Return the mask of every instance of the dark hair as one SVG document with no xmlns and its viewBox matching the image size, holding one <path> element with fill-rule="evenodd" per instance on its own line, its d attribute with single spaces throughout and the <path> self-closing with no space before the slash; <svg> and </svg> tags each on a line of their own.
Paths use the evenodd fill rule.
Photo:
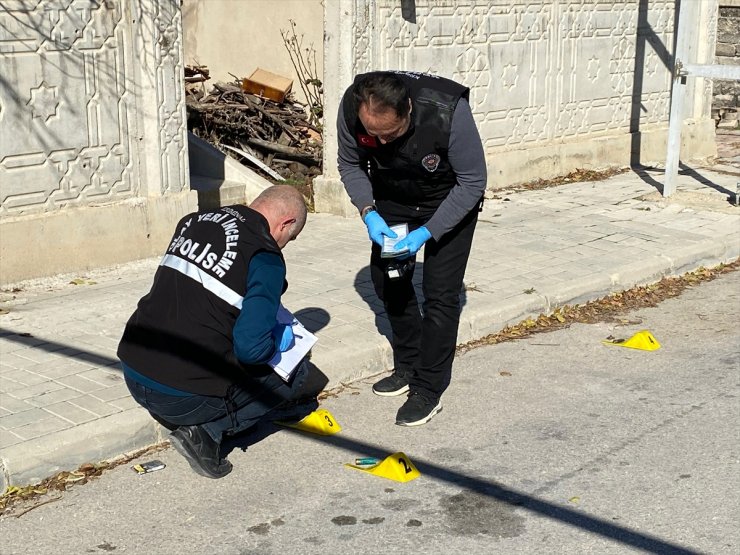
<svg viewBox="0 0 740 555">
<path fill-rule="evenodd" d="M 399 77 L 391 73 L 377 72 L 367 74 L 359 79 L 355 84 L 353 91 L 353 96 L 357 110 L 361 104 L 374 104 L 394 110 L 399 118 L 404 117 L 408 114 L 410 93 L 408 88 Z"/>
</svg>

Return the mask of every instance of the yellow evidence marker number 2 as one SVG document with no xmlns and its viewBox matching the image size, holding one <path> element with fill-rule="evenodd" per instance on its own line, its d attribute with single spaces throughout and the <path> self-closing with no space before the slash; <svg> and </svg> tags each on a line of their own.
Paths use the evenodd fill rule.
<svg viewBox="0 0 740 555">
<path fill-rule="evenodd" d="M 403 452 L 396 452 L 368 468 L 368 466 L 346 463 L 345 466 L 381 477 L 400 482 L 405 482 L 413 480 L 417 478 L 421 475 L 419 471 L 410 460 Z"/>
<path fill-rule="evenodd" d="M 409 461 L 402 457 L 398 457 L 398 462 L 402 465 L 404 469 L 406 474 L 409 474 L 413 472 L 413 470 L 410 465 Z"/>
</svg>

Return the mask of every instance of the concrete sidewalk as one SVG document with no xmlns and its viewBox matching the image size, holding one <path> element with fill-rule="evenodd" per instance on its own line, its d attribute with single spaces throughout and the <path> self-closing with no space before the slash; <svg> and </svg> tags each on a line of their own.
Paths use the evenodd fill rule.
<svg viewBox="0 0 740 555">
<path fill-rule="evenodd" d="M 740 255 L 740 209 L 730 204 L 740 173 L 732 167 L 722 173 L 707 169 L 689 170 L 680 178 L 678 194 L 664 200 L 656 190 L 658 174 L 628 172 L 600 182 L 586 182 L 533 191 L 494 193 L 481 214 L 466 277 L 459 343 L 479 338 L 528 316 L 550 311 L 558 305 L 578 303 L 672 275 L 733 260 Z M 2 291 L 0 327 L 0 487 L 33 483 L 62 469 L 75 468 L 83 462 L 103 460 L 165 439 L 164 431 L 129 397 L 114 355 L 124 325 L 140 297 L 147 292 L 159 259 L 151 259 L 111 268 L 24 283 L 18 291 Z M 283 301 L 320 338 L 311 360 L 329 379 L 328 388 L 379 373 L 392 367 L 387 321 L 372 289 L 367 264 L 370 244 L 359 220 L 313 213 L 301 238 L 286 249 L 290 287 Z"/>
</svg>

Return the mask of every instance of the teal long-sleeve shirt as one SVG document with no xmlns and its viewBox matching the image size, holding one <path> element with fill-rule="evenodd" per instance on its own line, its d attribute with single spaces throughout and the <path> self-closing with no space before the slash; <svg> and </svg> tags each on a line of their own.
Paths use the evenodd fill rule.
<svg viewBox="0 0 740 555">
<path fill-rule="evenodd" d="M 279 255 L 267 252 L 260 252 L 251 259 L 248 270 L 246 295 L 243 300 L 241 312 L 236 321 L 233 331 L 234 354 L 243 363 L 253 365 L 264 364 L 273 357 L 277 349 L 276 341 L 271 332 L 276 324 L 276 317 L 280 302 L 286 273 L 284 264 Z"/>
</svg>

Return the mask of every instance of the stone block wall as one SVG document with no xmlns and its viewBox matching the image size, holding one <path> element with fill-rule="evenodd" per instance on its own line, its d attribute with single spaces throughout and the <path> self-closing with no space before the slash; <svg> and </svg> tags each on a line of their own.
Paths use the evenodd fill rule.
<svg viewBox="0 0 740 555">
<path fill-rule="evenodd" d="M 727 64 L 740 65 L 740 0 L 720 0 L 715 63 L 720 64 Z M 738 113 L 740 112 L 740 81 L 720 80 L 714 80 L 712 114 L 718 126 L 733 128 L 740 126 Z"/>
</svg>

